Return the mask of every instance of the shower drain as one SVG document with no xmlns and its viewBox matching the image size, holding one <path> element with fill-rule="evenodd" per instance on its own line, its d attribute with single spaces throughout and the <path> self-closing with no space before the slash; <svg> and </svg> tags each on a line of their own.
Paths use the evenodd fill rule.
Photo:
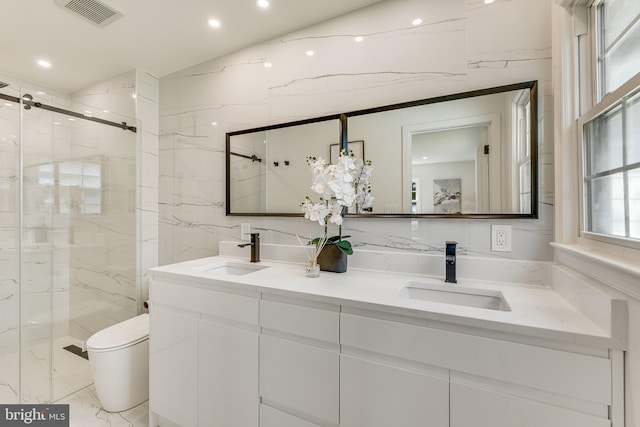
<svg viewBox="0 0 640 427">
<path fill-rule="evenodd" d="M 82 348 L 76 345 L 70 345 L 62 348 L 74 354 L 87 360 L 90 358 L 88 358 L 88 354 L 87 352 L 82 350 Z"/>
</svg>

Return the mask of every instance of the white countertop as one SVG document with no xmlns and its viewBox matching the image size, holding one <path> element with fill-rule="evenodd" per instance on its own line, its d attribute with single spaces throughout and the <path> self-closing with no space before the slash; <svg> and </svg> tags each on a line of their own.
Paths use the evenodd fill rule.
<svg viewBox="0 0 640 427">
<path fill-rule="evenodd" d="M 467 279 L 459 279 L 457 284 L 445 284 L 442 278 L 420 275 L 349 268 L 346 273 L 321 272 L 319 278 L 306 278 L 304 264 L 264 261 L 254 265 L 269 267 L 244 275 L 231 275 L 203 271 L 202 267 L 232 262 L 250 264 L 247 259 L 227 256 L 216 256 L 149 269 L 149 273 L 153 279 L 187 284 L 199 287 L 231 286 L 239 289 L 332 303 L 357 309 L 369 309 L 397 315 L 409 316 L 435 322 L 442 322 L 455 327 L 479 328 L 483 330 L 555 341 L 562 344 L 579 345 L 601 348 L 624 349 L 627 341 L 617 337 L 599 327 L 551 287 L 500 282 L 478 281 Z M 502 311 L 412 299 L 401 296 L 403 287 L 410 282 L 416 282 L 454 287 L 459 286 L 500 291 L 512 311 Z"/>
</svg>

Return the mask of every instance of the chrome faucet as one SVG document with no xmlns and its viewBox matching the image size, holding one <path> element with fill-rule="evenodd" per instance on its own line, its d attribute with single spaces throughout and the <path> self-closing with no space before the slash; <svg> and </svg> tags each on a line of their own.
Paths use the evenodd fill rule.
<svg viewBox="0 0 640 427">
<path fill-rule="evenodd" d="M 260 240 L 259 233 L 251 233 L 251 239 L 250 243 L 241 244 L 237 245 L 242 248 L 247 246 L 251 246 L 251 250 L 250 261 L 253 262 L 260 262 Z"/>
<path fill-rule="evenodd" d="M 446 275 L 445 282 L 453 283 L 457 283 L 456 276 L 456 248 L 457 242 L 451 241 L 447 241 L 446 244 L 445 259 L 445 263 Z"/>
</svg>

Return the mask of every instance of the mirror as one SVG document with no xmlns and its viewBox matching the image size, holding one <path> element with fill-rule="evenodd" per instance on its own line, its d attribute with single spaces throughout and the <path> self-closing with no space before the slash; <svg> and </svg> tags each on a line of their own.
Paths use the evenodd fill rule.
<svg viewBox="0 0 640 427">
<path fill-rule="evenodd" d="M 227 189 L 226 201 L 227 215 L 266 215 L 289 216 L 301 215 L 300 205 L 310 193 L 311 176 L 305 159 L 310 156 L 321 156 L 328 159 L 332 148 L 340 148 L 342 127 L 340 114 L 326 117 L 228 133 L 226 137 L 226 155 Z"/>
<path fill-rule="evenodd" d="M 535 195 L 531 183 L 535 182 L 535 138 L 536 108 L 535 81 L 479 91 L 355 112 L 346 114 L 349 138 L 364 141 L 368 159 L 375 166 L 371 181 L 375 198 L 372 213 L 384 214 L 454 216 L 535 216 Z"/>
<path fill-rule="evenodd" d="M 299 205 L 310 192 L 311 177 L 305 160 L 307 156 L 321 156 L 329 159 L 339 151 L 341 141 L 357 154 L 372 162 L 374 168 L 371 180 L 374 202 L 371 211 L 349 216 L 415 217 L 537 218 L 537 175 L 537 82 L 533 81 L 356 111 L 329 117 L 227 134 L 227 214 L 232 215 L 300 216 Z"/>
</svg>

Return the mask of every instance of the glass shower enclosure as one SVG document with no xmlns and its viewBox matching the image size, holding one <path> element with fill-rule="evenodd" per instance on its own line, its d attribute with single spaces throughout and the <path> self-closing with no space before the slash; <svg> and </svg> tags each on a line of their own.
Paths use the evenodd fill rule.
<svg viewBox="0 0 640 427">
<path fill-rule="evenodd" d="M 99 330 L 136 315 L 140 279 L 137 207 L 139 203 L 137 195 L 139 140 L 134 120 L 128 119 L 129 124 L 94 117 L 85 112 L 86 107 L 50 97 L 41 101 L 25 89 L 0 88 L 0 403 L 44 403 L 53 402 L 93 383 L 83 346 L 88 337 Z"/>
</svg>

